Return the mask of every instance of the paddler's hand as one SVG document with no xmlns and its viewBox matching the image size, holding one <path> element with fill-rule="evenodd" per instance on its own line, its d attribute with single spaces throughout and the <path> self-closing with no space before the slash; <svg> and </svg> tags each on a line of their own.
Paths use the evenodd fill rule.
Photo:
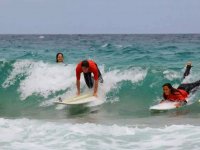
<svg viewBox="0 0 200 150">
<path fill-rule="evenodd" d="M 93 96 L 97 97 L 97 93 L 93 93 Z"/>
<path fill-rule="evenodd" d="M 166 100 L 161 100 L 160 103 L 162 103 Z"/>
<path fill-rule="evenodd" d="M 175 103 L 176 108 L 177 108 L 181 106 L 181 103 L 177 103 L 176 105 Z"/>
</svg>

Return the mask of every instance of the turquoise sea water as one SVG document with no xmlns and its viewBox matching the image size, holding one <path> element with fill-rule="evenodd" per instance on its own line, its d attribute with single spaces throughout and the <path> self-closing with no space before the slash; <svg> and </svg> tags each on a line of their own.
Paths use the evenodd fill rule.
<svg viewBox="0 0 200 150">
<path fill-rule="evenodd" d="M 159 113 L 154 113 L 149 111 L 149 107 L 156 103 L 161 99 L 162 93 L 162 84 L 166 82 L 170 82 L 176 87 L 182 82 L 192 82 L 200 79 L 200 35 L 192 35 L 188 34 L 186 35 L 0 35 L 0 131 L 1 133 L 0 144 L 1 149 L 37 149 L 106 149 L 199 149 L 200 145 L 200 129 L 199 125 L 200 107 L 200 90 L 190 97 L 189 105 L 180 109 Z M 84 59 L 92 59 L 96 61 L 102 73 L 105 82 L 99 87 L 99 98 L 102 105 L 96 103 L 90 106 L 65 107 L 52 103 L 59 97 L 70 97 L 76 93 L 75 80 L 75 68 L 77 63 Z M 184 67 L 187 61 L 193 61 L 192 74 L 182 81 L 182 75 L 184 71 Z M 63 52 L 65 59 L 65 64 L 55 64 L 55 56 L 57 52 Z M 83 80 L 81 80 L 82 91 L 88 90 Z"/>
</svg>

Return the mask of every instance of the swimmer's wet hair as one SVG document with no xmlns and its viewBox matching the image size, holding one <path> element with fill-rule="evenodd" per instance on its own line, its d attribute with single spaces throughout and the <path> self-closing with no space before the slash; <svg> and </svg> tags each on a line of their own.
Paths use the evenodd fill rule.
<svg viewBox="0 0 200 150">
<path fill-rule="evenodd" d="M 63 53 L 57 53 L 56 58 L 56 62 L 58 62 L 58 55 L 60 55 L 61 54 L 63 58 L 64 58 L 64 57 Z"/>
<path fill-rule="evenodd" d="M 83 60 L 81 66 L 82 67 L 89 68 L 89 64 L 88 60 Z"/>
</svg>

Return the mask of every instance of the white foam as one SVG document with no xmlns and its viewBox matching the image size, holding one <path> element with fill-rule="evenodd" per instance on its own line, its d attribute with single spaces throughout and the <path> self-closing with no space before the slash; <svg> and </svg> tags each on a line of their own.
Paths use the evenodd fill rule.
<svg viewBox="0 0 200 150">
<path fill-rule="evenodd" d="M 146 76 L 147 75 L 147 71 L 146 69 L 136 68 L 131 68 L 133 69 L 123 70 L 113 70 L 106 73 L 105 73 L 103 77 L 105 82 L 104 83 L 103 85 L 102 85 L 105 92 L 109 92 L 111 89 L 116 88 L 117 88 L 117 83 L 121 82 L 122 81 L 131 81 L 133 84 L 143 80 Z"/>
<path fill-rule="evenodd" d="M 38 37 L 38 38 L 42 39 L 46 37 L 42 35 Z"/>
<path fill-rule="evenodd" d="M 62 97 L 70 97 L 76 95 L 76 88 L 75 81 L 76 83 L 75 73 L 75 69 L 76 65 L 72 64 L 67 65 L 59 64 L 51 64 L 40 61 L 38 62 L 30 60 L 19 60 L 13 64 L 13 69 L 8 77 L 2 85 L 5 89 L 10 86 L 16 84 L 16 81 L 20 81 L 18 90 L 21 96 L 21 99 L 24 100 L 28 97 L 34 94 L 36 95 L 40 95 L 46 98 L 53 93 L 63 90 L 69 89 L 65 94 L 56 96 L 57 97 L 52 98 L 41 103 L 41 106 L 48 106 L 52 104 L 54 100 L 61 96 Z M 104 73 L 104 66 L 100 66 L 100 69 L 103 75 L 104 81 L 102 85 L 100 83 L 98 98 L 105 102 L 106 97 L 106 93 L 110 92 L 112 89 L 117 88 L 117 83 L 125 80 L 130 81 L 134 83 L 138 82 L 144 79 L 148 71 L 140 68 L 134 68 L 126 70 L 112 70 Z M 84 81 L 83 76 L 81 79 L 81 85 L 83 89 L 86 89 L 85 91 L 88 91 L 86 87 Z M 97 105 L 99 104 L 101 103 L 97 103 Z"/>
<path fill-rule="evenodd" d="M 51 94 L 56 92 L 57 91 L 64 90 L 68 88 L 73 87 L 74 84 L 75 86 L 75 80 L 74 65 L 70 65 L 66 66 L 62 64 L 51 64 L 45 63 L 41 61 L 38 62 L 26 60 L 22 60 L 15 63 L 14 63 L 12 72 L 10 74 L 2 86 L 6 88 L 14 84 L 15 84 L 18 79 L 21 79 L 20 86 L 18 90 L 20 92 L 22 100 L 26 99 L 27 97 L 32 95 L 33 94 L 38 94 L 43 96 L 46 97 Z M 22 77 L 24 78 L 22 81 Z"/>
<path fill-rule="evenodd" d="M 26 60 L 22 60 L 15 62 L 13 65 L 13 69 L 9 76 L 8 77 L 4 82 L 2 85 L 3 88 L 6 88 L 14 84 L 16 81 L 17 80 L 26 75 L 27 75 L 28 71 L 27 73 L 27 70 L 32 68 L 33 66 L 33 65 L 32 61 Z"/>
<path fill-rule="evenodd" d="M 143 150 L 150 149 L 198 149 L 200 142 L 200 126 L 184 125 L 175 125 L 158 128 L 143 127 L 143 128 L 127 126 L 111 125 L 105 125 L 89 123 L 81 124 L 73 124 L 62 122 L 50 122 L 35 120 L 23 119 L 19 119 L 13 120 L 0 118 L 0 139 L 1 145 L 1 149 L 19 150 L 27 148 L 31 150 L 36 148 L 45 150 L 58 149 L 62 150 L 67 149 L 121 149 L 139 149 Z"/>
<path fill-rule="evenodd" d="M 108 46 L 110 44 L 106 43 L 100 47 L 103 47 L 104 48 Z"/>
<path fill-rule="evenodd" d="M 165 78 L 171 81 L 175 79 L 180 79 L 182 77 L 181 74 L 181 73 L 171 70 L 167 70 L 163 72 L 164 75 L 164 79 Z"/>
<path fill-rule="evenodd" d="M 106 72 L 102 72 L 103 76 L 104 82 L 103 84 L 99 84 L 98 97 L 99 101 L 96 101 L 89 105 L 90 106 L 94 106 L 99 105 L 106 101 L 106 94 L 112 90 L 114 89 L 118 89 L 120 87 L 117 84 L 122 81 L 129 81 L 133 83 L 133 84 L 143 80 L 146 76 L 147 72 L 148 71 L 140 68 L 131 68 L 133 69 L 123 70 L 114 70 Z M 116 100 L 119 98 L 113 97 L 114 98 L 110 100 L 111 103 L 116 102 Z"/>
<path fill-rule="evenodd" d="M 35 93 L 39 94 L 45 97 L 46 97 L 51 94 L 56 92 L 57 91 L 64 90 L 71 87 L 75 84 L 75 79 L 74 75 L 72 75 L 74 68 L 72 65 L 65 66 L 63 65 L 53 65 L 42 63 L 39 63 L 34 65 L 34 66 L 35 67 L 30 70 L 29 71 L 29 76 L 24 80 L 20 83 L 20 87 L 19 92 L 20 90 L 22 99 L 24 99 L 31 95 Z"/>
</svg>

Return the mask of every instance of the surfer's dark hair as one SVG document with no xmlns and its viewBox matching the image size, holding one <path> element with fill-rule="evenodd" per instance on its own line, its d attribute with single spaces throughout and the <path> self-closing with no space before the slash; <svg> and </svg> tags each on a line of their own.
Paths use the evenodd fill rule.
<svg viewBox="0 0 200 150">
<path fill-rule="evenodd" d="M 89 64 L 88 60 L 83 60 L 81 66 L 82 67 L 89 68 Z"/>
<path fill-rule="evenodd" d="M 173 93 L 175 96 L 176 92 L 179 92 L 179 90 L 175 89 L 170 83 L 166 83 L 161 86 L 163 87 L 167 86 L 170 90 L 172 95 Z M 165 94 L 163 92 L 163 97 L 166 99 L 167 98 Z"/>
<path fill-rule="evenodd" d="M 64 57 L 63 53 L 57 53 L 56 58 L 56 62 L 58 62 L 58 55 L 60 55 L 61 54 L 63 58 L 64 58 Z"/>
</svg>

